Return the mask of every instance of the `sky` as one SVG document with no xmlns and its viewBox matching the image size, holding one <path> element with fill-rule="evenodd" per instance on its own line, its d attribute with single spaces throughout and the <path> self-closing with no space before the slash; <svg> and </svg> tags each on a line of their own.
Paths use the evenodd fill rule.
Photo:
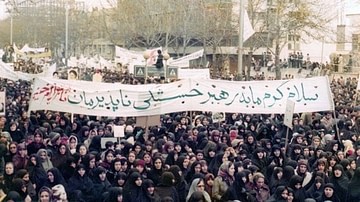
<svg viewBox="0 0 360 202">
<path fill-rule="evenodd" d="M 113 3 L 117 1 L 115 0 L 75 0 L 78 1 L 84 1 L 86 5 L 86 8 L 89 10 L 94 7 L 102 8 L 103 7 L 109 7 L 111 4 L 116 5 Z M 345 13 L 348 14 L 360 13 L 360 0 L 342 0 L 343 1 L 345 2 Z M 0 20 L 5 19 L 8 15 L 7 16 L 6 11 L 5 2 L 2 0 L 0 0 Z M 340 1 L 342 1 L 341 0 L 337 0 Z"/>
</svg>

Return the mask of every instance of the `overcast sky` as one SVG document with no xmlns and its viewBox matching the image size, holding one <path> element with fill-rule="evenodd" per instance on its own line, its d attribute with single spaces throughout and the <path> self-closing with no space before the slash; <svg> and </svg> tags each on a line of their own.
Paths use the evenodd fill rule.
<svg viewBox="0 0 360 202">
<path fill-rule="evenodd" d="M 96 7 L 100 8 L 104 7 L 108 7 L 111 5 L 116 5 L 113 3 L 117 1 L 115 0 L 76 0 L 79 1 L 84 1 L 86 5 L 86 8 L 89 9 L 93 7 Z M 349 14 L 360 13 L 360 0 L 343 0 L 346 2 L 345 6 L 345 10 L 346 14 Z M 0 20 L 5 18 L 9 15 L 6 14 L 5 2 L 1 0 L 0 1 Z"/>
</svg>

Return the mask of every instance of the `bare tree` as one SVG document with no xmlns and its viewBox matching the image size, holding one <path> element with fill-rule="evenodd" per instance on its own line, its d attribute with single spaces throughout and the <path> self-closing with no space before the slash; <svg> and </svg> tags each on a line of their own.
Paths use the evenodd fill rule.
<svg viewBox="0 0 360 202">
<path fill-rule="evenodd" d="M 281 75 L 279 62 L 280 60 L 279 56 L 281 51 L 287 43 L 287 35 L 295 33 L 302 38 L 309 37 L 315 39 L 321 39 L 324 33 L 328 34 L 334 33 L 330 26 L 330 23 L 335 16 L 331 16 L 331 13 L 324 11 L 329 6 L 329 2 L 325 2 L 316 0 L 305 0 L 307 1 L 294 0 L 290 4 L 288 0 L 272 0 L 273 4 L 268 5 L 271 13 L 269 28 L 268 28 L 274 40 L 275 50 L 271 50 L 275 56 L 275 64 L 276 78 L 281 80 Z"/>
</svg>

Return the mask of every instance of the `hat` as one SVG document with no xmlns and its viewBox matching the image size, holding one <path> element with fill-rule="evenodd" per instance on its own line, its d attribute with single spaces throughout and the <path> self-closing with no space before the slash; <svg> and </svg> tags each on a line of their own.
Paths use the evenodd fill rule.
<svg viewBox="0 0 360 202">
<path fill-rule="evenodd" d="M 306 165 L 306 167 L 308 163 L 307 160 L 302 159 L 298 161 L 298 166 L 302 165 Z"/>
<path fill-rule="evenodd" d="M 141 159 L 140 159 L 136 161 L 135 166 L 136 168 L 136 166 L 140 166 L 145 167 L 145 161 Z"/>
<path fill-rule="evenodd" d="M 56 132 L 50 132 L 49 137 L 51 143 L 53 144 L 60 138 L 60 134 Z"/>
<path fill-rule="evenodd" d="M 327 188 L 332 188 L 334 191 L 334 185 L 331 183 L 326 183 L 324 187 L 324 189 Z"/>
</svg>

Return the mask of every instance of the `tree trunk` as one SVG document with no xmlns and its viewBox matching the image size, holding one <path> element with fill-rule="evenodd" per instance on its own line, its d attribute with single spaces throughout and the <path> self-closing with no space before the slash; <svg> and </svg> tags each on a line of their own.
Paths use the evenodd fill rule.
<svg viewBox="0 0 360 202">
<path fill-rule="evenodd" d="M 250 51 L 248 57 L 248 63 L 247 68 L 248 66 L 247 71 L 246 80 L 249 81 L 250 81 L 250 74 L 252 66 L 251 67 L 252 63 L 253 49 L 254 48 L 250 47 Z"/>
<path fill-rule="evenodd" d="M 278 36 L 276 41 L 275 56 L 275 71 L 276 79 L 279 80 L 281 79 L 281 73 L 279 61 L 280 49 L 279 41 L 279 37 Z"/>
</svg>

